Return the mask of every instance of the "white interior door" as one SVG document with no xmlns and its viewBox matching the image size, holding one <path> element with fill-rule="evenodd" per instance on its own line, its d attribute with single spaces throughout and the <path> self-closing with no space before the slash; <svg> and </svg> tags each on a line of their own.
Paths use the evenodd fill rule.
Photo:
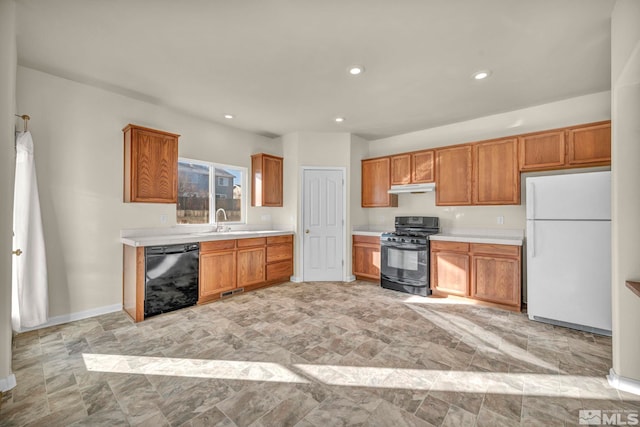
<svg viewBox="0 0 640 427">
<path fill-rule="evenodd" d="M 344 249 L 344 189 L 343 170 L 305 169 L 303 175 L 303 281 L 343 281 Z"/>
</svg>

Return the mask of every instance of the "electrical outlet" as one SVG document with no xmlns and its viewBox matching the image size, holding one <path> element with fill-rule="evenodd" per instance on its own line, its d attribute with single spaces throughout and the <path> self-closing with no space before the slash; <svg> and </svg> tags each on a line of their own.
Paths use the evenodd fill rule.
<svg viewBox="0 0 640 427">
<path fill-rule="evenodd" d="M 164 224 L 167 223 L 168 219 L 168 215 L 166 214 L 161 214 L 160 217 L 160 223 Z"/>
<path fill-rule="evenodd" d="M 500 215 L 501 216 L 497 216 L 497 224 L 501 225 L 504 224 L 504 216 Z"/>
</svg>

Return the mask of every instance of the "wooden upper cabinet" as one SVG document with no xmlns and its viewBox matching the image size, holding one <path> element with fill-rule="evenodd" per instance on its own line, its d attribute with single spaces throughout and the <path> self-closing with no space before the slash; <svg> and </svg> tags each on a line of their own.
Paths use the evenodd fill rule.
<svg viewBox="0 0 640 427">
<path fill-rule="evenodd" d="M 585 125 L 520 136 L 519 141 L 519 162 L 521 171 L 548 170 L 567 168 L 607 165 L 611 164 L 611 121 L 605 121 Z"/>
<path fill-rule="evenodd" d="M 283 158 L 263 153 L 252 155 L 252 173 L 251 177 L 252 181 L 251 206 L 278 207 L 283 207 Z"/>
<path fill-rule="evenodd" d="M 389 195 L 388 191 L 390 187 L 391 179 L 390 175 L 391 171 L 391 161 L 389 157 L 362 160 L 362 181 L 361 185 L 362 191 L 362 207 L 397 207 L 397 195 Z"/>
<path fill-rule="evenodd" d="M 424 183 L 433 182 L 435 178 L 434 171 L 434 150 L 423 150 L 425 151 L 414 152 L 391 156 L 391 185 L 399 185 L 417 183 Z"/>
<path fill-rule="evenodd" d="M 411 183 L 411 154 L 403 154 L 390 157 L 391 165 L 391 185 L 398 185 L 407 184 Z"/>
<path fill-rule="evenodd" d="M 438 149 L 435 151 L 436 159 L 436 205 L 472 205 L 472 146 L 468 144 L 450 148 Z"/>
<path fill-rule="evenodd" d="M 123 196 L 124 202 L 171 203 L 177 203 L 178 139 L 179 135 L 129 124 L 123 129 L 124 135 L 124 189 Z"/>
<path fill-rule="evenodd" d="M 426 151 L 415 152 L 411 154 L 411 183 L 424 183 L 433 182 L 435 179 L 435 154 L 434 150 L 424 150 Z"/>
<path fill-rule="evenodd" d="M 597 124 L 572 128 L 568 129 L 568 140 L 567 161 L 568 165 L 573 166 L 590 165 L 596 163 L 610 164 L 611 159 L 611 125 L 609 121 Z"/>
<path fill-rule="evenodd" d="M 519 137 L 519 163 L 521 171 L 555 169 L 563 167 L 565 163 L 565 129 L 555 131 L 532 134 Z"/>
<path fill-rule="evenodd" d="M 520 177 L 518 163 L 517 139 L 511 138 L 473 144 L 474 171 L 475 177 L 474 184 L 473 203 L 479 205 L 491 205 L 520 204 Z"/>
</svg>

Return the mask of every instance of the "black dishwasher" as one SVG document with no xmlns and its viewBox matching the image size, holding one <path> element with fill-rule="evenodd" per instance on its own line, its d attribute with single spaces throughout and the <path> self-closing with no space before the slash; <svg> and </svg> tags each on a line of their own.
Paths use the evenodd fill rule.
<svg viewBox="0 0 640 427">
<path fill-rule="evenodd" d="M 198 302 L 198 293 L 199 243 L 193 243 L 176 245 L 145 247 L 145 289 L 144 314 L 145 318 L 170 311 L 194 305 Z"/>
</svg>

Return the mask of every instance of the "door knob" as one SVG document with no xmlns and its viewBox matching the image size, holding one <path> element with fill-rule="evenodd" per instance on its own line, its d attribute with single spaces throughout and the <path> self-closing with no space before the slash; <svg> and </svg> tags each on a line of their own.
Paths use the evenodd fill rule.
<svg viewBox="0 0 640 427">
<path fill-rule="evenodd" d="M 22 253 L 23 252 L 19 249 L 12 251 L 12 255 L 13 254 L 17 256 L 20 256 Z"/>
<path fill-rule="evenodd" d="M 306 229 L 305 232 L 307 234 L 309 234 L 310 230 L 308 229 Z"/>
</svg>

